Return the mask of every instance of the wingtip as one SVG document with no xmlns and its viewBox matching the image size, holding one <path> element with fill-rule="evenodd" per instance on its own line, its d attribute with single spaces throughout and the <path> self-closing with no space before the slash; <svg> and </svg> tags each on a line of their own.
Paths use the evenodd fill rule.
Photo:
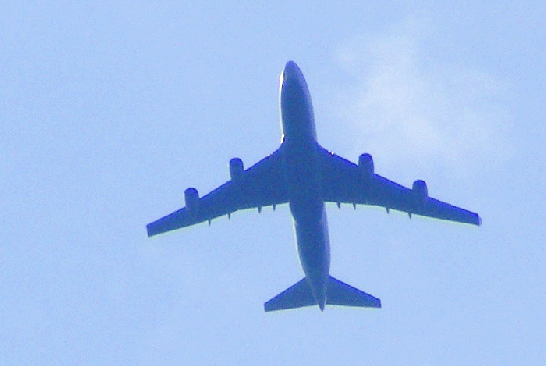
<svg viewBox="0 0 546 366">
<path fill-rule="evenodd" d="M 146 226 L 147 236 L 148 238 L 154 235 L 155 235 L 155 234 L 152 229 L 151 224 L 147 224 Z"/>
</svg>

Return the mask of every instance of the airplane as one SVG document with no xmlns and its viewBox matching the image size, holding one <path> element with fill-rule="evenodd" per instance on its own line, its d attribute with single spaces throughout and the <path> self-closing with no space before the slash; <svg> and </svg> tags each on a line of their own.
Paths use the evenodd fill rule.
<svg viewBox="0 0 546 366">
<path fill-rule="evenodd" d="M 410 190 L 375 173 L 372 155 L 365 153 L 359 156 L 357 165 L 323 148 L 317 141 L 312 103 L 307 84 L 301 71 L 295 62 L 289 60 L 281 73 L 280 88 L 280 101 L 282 141 L 278 149 L 246 170 L 241 159 L 235 157 L 229 161 L 230 180 L 200 198 L 195 188 L 187 188 L 184 192 L 186 206 L 147 225 L 147 237 L 204 222 L 210 223 L 215 218 L 245 209 L 257 209 L 260 213 L 263 207 L 288 203 L 294 222 L 298 254 L 305 277 L 265 303 L 263 308 L 266 312 L 317 305 L 322 312 L 327 305 L 381 308 L 381 300 L 329 275 L 330 261 L 330 248 L 325 203 L 329 202 L 338 204 L 367 205 L 384 207 L 388 213 L 391 209 L 415 215 L 476 225 L 482 224 L 478 214 L 429 197 L 426 182 L 417 179 Z"/>
</svg>

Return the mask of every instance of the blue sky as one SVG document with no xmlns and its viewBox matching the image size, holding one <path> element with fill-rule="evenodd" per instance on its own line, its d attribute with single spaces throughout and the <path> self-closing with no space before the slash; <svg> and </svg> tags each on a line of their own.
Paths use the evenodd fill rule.
<svg viewBox="0 0 546 366">
<path fill-rule="evenodd" d="M 3 2 L 0 6 L 0 195 L 2 231 L 0 245 L 0 364 L 134 365 L 177 364 L 367 364 L 428 365 L 538 364 L 546 358 L 546 270 L 544 186 L 546 126 L 545 7 L 541 2 L 431 2 L 395 1 L 388 4 L 271 1 L 248 4 L 203 1 L 191 3 L 118 2 L 114 5 L 94 4 Z M 362 151 L 373 154 L 377 173 L 410 187 L 414 179 L 426 179 L 432 196 L 481 213 L 481 228 L 386 213 L 379 209 L 328 206 L 333 276 L 382 299 L 383 310 L 327 307 L 323 314 L 316 308 L 265 314 L 262 303 L 302 278 L 288 207 L 249 212 L 150 239 L 146 237 L 145 224 L 183 206 L 183 189 L 194 185 L 203 195 L 228 179 L 228 160 L 237 155 L 249 166 L 276 149 L 280 139 L 278 88 L 280 70 L 292 58 L 305 74 L 313 99 L 319 141 L 325 147 L 355 162 Z"/>
</svg>

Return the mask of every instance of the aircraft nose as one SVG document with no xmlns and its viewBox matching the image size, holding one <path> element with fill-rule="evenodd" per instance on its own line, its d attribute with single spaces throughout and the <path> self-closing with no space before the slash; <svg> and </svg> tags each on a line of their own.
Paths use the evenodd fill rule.
<svg viewBox="0 0 546 366">
<path fill-rule="evenodd" d="M 297 67 L 297 65 L 294 61 L 290 60 L 286 63 L 285 68 L 285 70 L 295 68 L 293 67 Z"/>
<path fill-rule="evenodd" d="M 298 76 L 301 72 L 298 66 L 297 65 L 294 61 L 288 61 L 284 68 L 283 73 L 283 79 L 288 79 L 297 78 Z"/>
</svg>

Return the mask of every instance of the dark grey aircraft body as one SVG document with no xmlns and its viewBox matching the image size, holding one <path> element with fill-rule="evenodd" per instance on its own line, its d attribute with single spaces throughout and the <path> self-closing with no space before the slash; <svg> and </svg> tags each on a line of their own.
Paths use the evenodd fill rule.
<svg viewBox="0 0 546 366">
<path fill-rule="evenodd" d="M 260 212 L 262 207 L 288 203 L 294 220 L 298 252 L 305 277 L 294 285 L 265 303 L 265 311 L 297 308 L 316 304 L 323 311 L 325 304 L 380 308 L 381 304 L 379 299 L 344 283 L 329 275 L 330 259 L 329 236 L 324 202 L 360 204 L 386 207 L 387 212 L 393 209 L 412 214 L 465 223 L 480 225 L 481 219 L 477 214 L 429 197 L 426 183 L 420 179 L 414 182 L 411 190 L 374 173 L 373 158 L 368 154 L 361 154 L 357 165 L 322 148 L 317 142 L 311 99 L 306 82 L 299 68 L 293 61 L 289 61 L 282 72 L 280 98 L 283 137 L 281 145 L 277 150 L 245 171 L 242 161 L 236 157 L 230 161 L 230 180 L 200 199 L 196 188 L 188 188 L 185 192 L 185 207 L 147 225 L 148 236 L 154 235 L 203 222 L 243 209 L 257 208 Z"/>
</svg>

